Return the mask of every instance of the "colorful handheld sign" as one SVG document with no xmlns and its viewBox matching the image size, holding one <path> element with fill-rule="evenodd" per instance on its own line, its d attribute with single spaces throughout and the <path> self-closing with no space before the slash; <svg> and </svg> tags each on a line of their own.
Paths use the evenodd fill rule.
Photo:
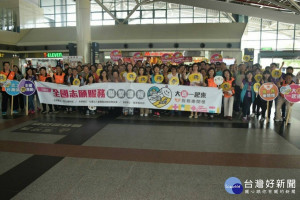
<svg viewBox="0 0 300 200">
<path fill-rule="evenodd" d="M 20 93 L 19 88 L 19 81 L 11 80 L 13 81 L 10 81 L 8 85 L 7 85 L 5 89 L 6 93 L 12 96 L 15 96 L 19 94 Z"/>
<path fill-rule="evenodd" d="M 117 61 L 122 58 L 122 52 L 118 50 L 113 50 L 110 54 L 110 56 L 113 61 Z"/>
<path fill-rule="evenodd" d="M 215 76 L 214 79 L 214 83 L 219 86 L 220 85 L 224 82 L 224 78 L 221 76 Z"/>
<path fill-rule="evenodd" d="M 127 73 L 127 76 L 126 77 L 128 81 L 134 81 L 136 78 L 136 74 L 132 72 L 131 73 Z"/>
<path fill-rule="evenodd" d="M 172 85 L 179 85 L 179 78 L 177 77 L 173 77 L 169 80 L 169 84 Z"/>
<path fill-rule="evenodd" d="M 36 90 L 35 85 L 33 82 L 28 80 L 22 79 L 19 83 L 18 88 L 21 94 L 25 95 L 26 96 L 30 96 L 34 94 Z"/>
<path fill-rule="evenodd" d="M 158 83 L 162 83 L 164 79 L 163 75 L 155 75 L 154 78 L 155 82 Z"/>
<path fill-rule="evenodd" d="M 270 82 L 266 83 L 264 83 L 259 89 L 259 94 L 262 99 L 266 101 L 271 101 L 275 99 L 278 95 L 279 93 L 278 88 L 274 83 Z"/>
</svg>

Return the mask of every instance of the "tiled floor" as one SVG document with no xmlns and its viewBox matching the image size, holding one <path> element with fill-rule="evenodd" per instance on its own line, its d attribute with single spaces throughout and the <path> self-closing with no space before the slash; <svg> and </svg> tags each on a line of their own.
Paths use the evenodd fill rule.
<svg viewBox="0 0 300 200">
<path fill-rule="evenodd" d="M 144 199 L 270 199 L 300 199 L 300 192 L 297 185 L 300 180 L 300 136 L 299 132 L 300 112 L 300 107 L 298 103 L 293 107 L 292 124 L 287 127 L 271 122 L 267 125 L 254 120 L 248 124 L 236 119 L 231 122 L 215 119 L 210 121 L 204 118 L 190 120 L 181 116 L 156 118 L 124 117 L 105 117 L 97 115 L 83 118 L 79 115 L 73 115 L 61 114 L 49 116 L 39 115 L 32 117 L 19 116 L 14 119 L 0 119 L 0 199 L 7 199 L 110 199 L 123 199 L 127 200 Z M 287 194 L 285 187 L 284 194 L 258 194 L 254 184 L 252 189 L 255 193 L 245 194 L 245 190 L 241 195 L 229 195 L 224 188 L 224 183 L 228 177 L 238 177 L 243 183 L 247 180 L 255 181 L 261 179 L 265 181 L 269 179 L 279 180 L 296 179 L 295 194 Z M 38 129 L 35 125 L 43 127 Z"/>
</svg>

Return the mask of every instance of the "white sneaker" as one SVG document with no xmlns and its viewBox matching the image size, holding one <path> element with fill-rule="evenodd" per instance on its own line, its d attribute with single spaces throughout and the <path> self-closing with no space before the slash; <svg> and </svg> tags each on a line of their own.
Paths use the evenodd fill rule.
<svg viewBox="0 0 300 200">
<path fill-rule="evenodd" d="M 193 115 L 190 115 L 189 117 L 190 119 L 193 118 Z"/>
<path fill-rule="evenodd" d="M 197 113 L 194 117 L 196 120 L 198 117 Z"/>
<path fill-rule="evenodd" d="M 141 114 L 140 113 L 140 117 L 143 117 L 145 115 Z"/>
<path fill-rule="evenodd" d="M 148 114 L 144 114 L 145 117 L 148 117 Z"/>
<path fill-rule="evenodd" d="M 252 113 L 250 116 L 251 118 L 255 117 L 255 113 Z"/>
</svg>

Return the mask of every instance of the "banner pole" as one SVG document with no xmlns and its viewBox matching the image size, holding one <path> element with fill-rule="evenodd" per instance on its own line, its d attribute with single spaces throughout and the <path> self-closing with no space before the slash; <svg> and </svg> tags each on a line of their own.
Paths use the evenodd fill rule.
<svg viewBox="0 0 300 200">
<path fill-rule="evenodd" d="M 286 124 L 286 127 L 288 123 L 290 118 L 290 114 L 291 112 L 292 106 L 290 106 L 288 112 L 286 122 L 285 126 Z"/>
<path fill-rule="evenodd" d="M 267 101 L 267 114 L 266 114 L 267 116 L 267 120 L 266 120 L 268 124 L 269 120 L 269 113 L 268 115 L 269 111 L 269 101 Z"/>
<path fill-rule="evenodd" d="M 13 99 L 14 96 L 12 96 L 11 105 L 11 115 L 13 115 L 13 101 L 14 97 Z"/>
<path fill-rule="evenodd" d="M 28 115 L 28 96 L 26 96 L 26 105 L 25 114 Z"/>
</svg>

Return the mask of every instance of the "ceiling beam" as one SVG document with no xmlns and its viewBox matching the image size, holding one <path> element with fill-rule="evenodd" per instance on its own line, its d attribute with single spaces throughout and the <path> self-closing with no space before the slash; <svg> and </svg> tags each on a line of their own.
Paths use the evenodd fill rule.
<svg viewBox="0 0 300 200">
<path fill-rule="evenodd" d="M 104 4 L 99 1 L 100 0 L 95 0 L 102 8 L 104 10 L 119 24 L 120 24 L 120 21 L 110 12 L 108 8 L 106 8 L 106 6 L 102 5 Z"/>
<path fill-rule="evenodd" d="M 300 10 L 294 9 L 294 8 L 290 6 L 286 6 L 288 5 L 282 3 L 275 0 L 266 0 L 268 1 L 283 8 L 287 9 L 293 12 L 300 13 Z"/>
<path fill-rule="evenodd" d="M 298 3 L 293 0 L 287 0 L 297 9 L 300 13 L 300 7 Z"/>
<path fill-rule="evenodd" d="M 261 18 L 273 20 L 283 22 L 296 24 L 300 24 L 300 16 L 288 13 L 285 13 L 268 9 L 261 8 L 257 8 L 252 6 L 242 5 L 231 3 L 219 1 L 207 0 L 184 0 L 186 1 L 180 0 L 161 0 L 165 2 L 178 4 L 191 6 L 205 8 L 209 9 L 222 11 L 224 12 L 237 14 L 256 17 Z"/>
</svg>

